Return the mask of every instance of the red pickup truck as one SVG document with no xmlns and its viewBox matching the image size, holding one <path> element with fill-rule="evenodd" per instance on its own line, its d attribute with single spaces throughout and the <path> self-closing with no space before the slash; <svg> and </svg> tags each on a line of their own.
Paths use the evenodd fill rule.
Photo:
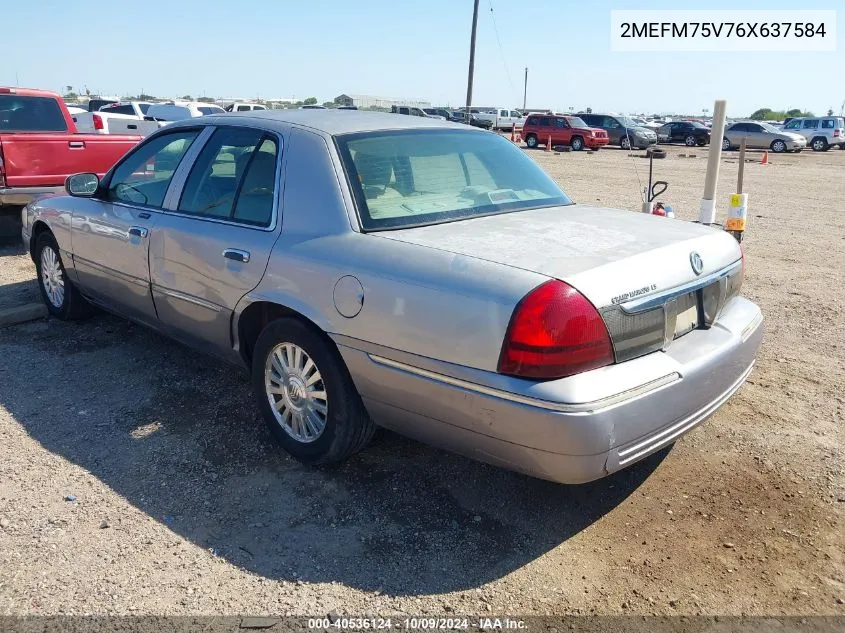
<svg viewBox="0 0 845 633">
<path fill-rule="evenodd" d="M 26 204 L 38 195 L 63 191 L 65 177 L 77 172 L 94 172 L 102 177 L 118 159 L 141 140 L 142 136 L 83 134 L 79 133 L 61 97 L 57 94 L 40 90 L 0 87 L 0 233 L 10 233 L 6 225 L 20 221 L 19 207 Z"/>
</svg>

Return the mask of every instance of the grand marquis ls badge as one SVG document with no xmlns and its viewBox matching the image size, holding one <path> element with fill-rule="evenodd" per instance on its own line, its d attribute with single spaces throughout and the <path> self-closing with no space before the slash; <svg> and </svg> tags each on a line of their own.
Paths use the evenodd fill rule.
<svg viewBox="0 0 845 633">
<path fill-rule="evenodd" d="M 703 270 L 704 265 L 701 256 L 696 252 L 694 251 L 690 253 L 690 263 L 693 271 L 696 275 L 700 275 Z"/>
</svg>

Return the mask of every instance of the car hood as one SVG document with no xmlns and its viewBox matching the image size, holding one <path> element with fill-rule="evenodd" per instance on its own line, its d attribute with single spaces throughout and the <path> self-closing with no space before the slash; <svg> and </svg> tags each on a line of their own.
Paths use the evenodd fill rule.
<svg viewBox="0 0 845 633">
<path fill-rule="evenodd" d="M 597 306 L 606 306 L 628 293 L 648 288 L 647 294 L 675 287 L 724 268 L 740 259 L 741 252 L 735 239 L 723 230 L 685 221 L 628 211 L 580 205 L 569 205 L 502 214 L 429 226 L 378 233 L 384 237 L 527 270 L 565 281 L 580 290 Z M 692 270 L 690 262 L 693 251 L 703 259 L 704 267 L 697 276 Z"/>
</svg>

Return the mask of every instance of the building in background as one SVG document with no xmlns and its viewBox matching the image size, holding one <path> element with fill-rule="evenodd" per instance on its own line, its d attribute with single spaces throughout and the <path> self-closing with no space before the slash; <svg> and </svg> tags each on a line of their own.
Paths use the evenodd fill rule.
<svg viewBox="0 0 845 633">
<path fill-rule="evenodd" d="M 411 106 L 420 108 L 431 107 L 431 103 L 428 101 L 411 99 L 399 99 L 384 97 L 365 95 L 351 95 L 343 94 L 338 96 L 334 99 L 334 103 L 339 106 L 354 106 L 360 109 L 373 108 L 388 109 L 395 105 Z"/>
</svg>

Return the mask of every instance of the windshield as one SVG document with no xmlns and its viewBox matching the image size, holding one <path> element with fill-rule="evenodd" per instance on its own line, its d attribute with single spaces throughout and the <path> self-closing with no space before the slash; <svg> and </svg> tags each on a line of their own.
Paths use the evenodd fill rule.
<svg viewBox="0 0 845 633">
<path fill-rule="evenodd" d="M 691 126 L 695 128 L 707 129 L 707 127 L 703 124 L 702 123 L 697 121 L 692 121 L 694 122 L 690 122 Z"/>
<path fill-rule="evenodd" d="M 617 117 L 617 119 L 623 126 L 628 127 L 639 127 L 644 125 L 636 119 L 629 117 Z"/>
<path fill-rule="evenodd" d="M 758 122 L 758 124 L 766 130 L 766 131 L 774 133 L 779 133 L 782 131 L 768 123 L 762 122 Z"/>
<path fill-rule="evenodd" d="M 578 127 L 583 128 L 590 127 L 584 120 L 579 117 L 571 117 L 569 120 L 569 124 L 573 127 Z"/>
<path fill-rule="evenodd" d="M 361 133 L 336 137 L 347 175 L 355 196 L 362 228 L 373 231 L 411 227 L 541 207 L 571 204 L 570 200 L 534 161 L 512 143 L 500 136 L 476 131 L 422 129 Z"/>
</svg>

